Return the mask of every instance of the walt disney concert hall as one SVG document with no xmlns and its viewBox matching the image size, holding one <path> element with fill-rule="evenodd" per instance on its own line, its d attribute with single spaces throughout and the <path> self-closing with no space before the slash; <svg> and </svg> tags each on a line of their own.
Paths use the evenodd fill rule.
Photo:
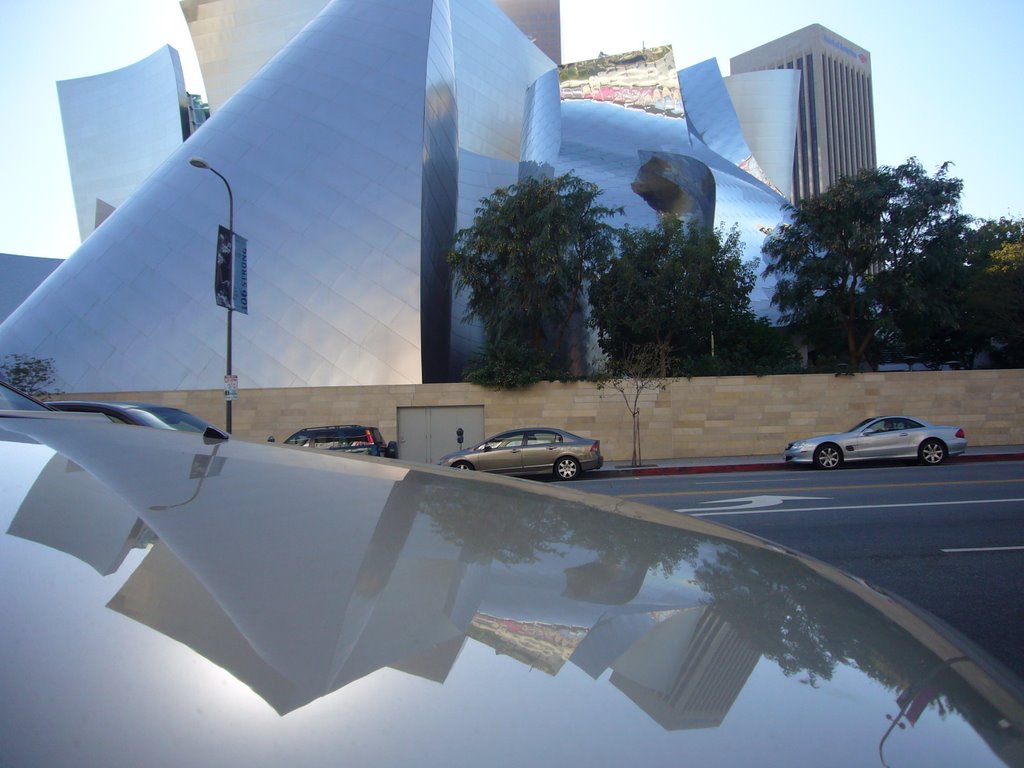
<svg viewBox="0 0 1024 768">
<path fill-rule="evenodd" d="M 82 244 L 0 326 L 0 350 L 55 360 L 64 392 L 215 389 L 226 370 L 225 315 L 231 316 L 232 368 L 246 388 L 427 383 L 459 380 L 463 362 L 481 343 L 480 329 L 463 319 L 464 301 L 453 293 L 445 257 L 458 230 L 471 224 L 479 199 L 526 176 L 574 173 L 602 188 L 601 203 L 625 209 L 613 225 L 653 226 L 662 213 L 738 229 L 748 258 L 760 261 L 763 238 L 785 217 L 793 159 L 799 72 L 782 70 L 723 78 L 714 59 L 679 69 L 668 45 L 559 66 L 492 0 L 241 0 L 227 14 L 222 3 L 185 0 L 182 5 L 202 68 L 212 116 L 177 143 L 129 195 L 107 195 L 98 176 L 76 187 L 76 203 L 104 212 Z M 215 299 L 213 285 L 219 226 L 231 229 L 246 241 L 246 296 L 228 312 Z M 157 60 L 119 71 L 117 81 L 127 94 L 140 89 L 131 79 L 173 70 L 162 53 Z M 760 280 L 751 298 L 756 313 L 770 315 L 771 286 Z M 173 121 L 186 103 L 178 74 L 179 87 L 165 97 Z M 89 103 L 86 81 L 74 89 L 78 103 Z M 123 104 L 123 109 L 152 114 L 154 106 Z M 80 201 L 79 186 L 91 189 L 90 200 Z"/>
</svg>

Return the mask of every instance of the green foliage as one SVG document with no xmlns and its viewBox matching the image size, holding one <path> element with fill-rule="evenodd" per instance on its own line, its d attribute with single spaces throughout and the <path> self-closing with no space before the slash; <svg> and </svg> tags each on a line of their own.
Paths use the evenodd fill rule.
<svg viewBox="0 0 1024 768">
<path fill-rule="evenodd" d="M 0 361 L 0 379 L 37 398 L 44 399 L 60 393 L 54 386 L 57 379 L 56 369 L 52 358 L 38 358 L 21 354 L 7 354 Z"/>
<path fill-rule="evenodd" d="M 721 340 L 716 346 L 716 353 L 690 356 L 676 360 L 672 368 L 673 375 L 686 377 L 754 375 L 759 376 L 802 372 L 803 368 L 799 352 L 781 328 L 774 328 L 766 318 L 746 317 L 724 330 Z"/>
<path fill-rule="evenodd" d="M 472 226 L 459 232 L 448 261 L 453 270 L 456 289 L 468 291 L 467 319 L 478 318 L 482 323 L 489 342 L 526 345 L 539 354 L 546 349 L 558 354 L 572 316 L 582 309 L 588 275 L 601 270 L 614 251 L 614 231 L 605 220 L 619 211 L 598 204 L 599 188 L 570 174 L 553 179 L 528 179 L 500 190 L 481 201 Z"/>
<path fill-rule="evenodd" d="M 671 359 L 712 354 L 717 337 L 751 318 L 749 294 L 755 283 L 753 266 L 742 262 L 740 240 L 736 229 L 726 232 L 708 229 L 665 215 L 655 229 L 627 228 L 620 232 L 620 255 L 598 274 L 590 289 L 591 325 L 597 329 L 600 347 L 613 362 L 635 349 L 650 344 L 661 352 L 660 376 L 669 375 Z"/>
<path fill-rule="evenodd" d="M 1006 243 L 989 255 L 984 267 L 974 275 L 968 300 L 978 327 L 992 339 L 991 352 L 995 363 L 1009 367 L 1024 367 L 1024 237 L 1022 241 Z"/>
<path fill-rule="evenodd" d="M 872 348 L 881 332 L 888 333 L 889 341 L 909 347 L 940 346 L 961 327 L 958 311 L 966 284 L 968 217 L 958 211 L 963 182 L 948 176 L 946 164 L 929 177 L 915 158 L 898 167 L 884 167 L 841 179 L 828 191 L 805 201 L 793 213 L 793 220 L 767 241 L 762 251 L 772 259 L 767 271 L 778 278 L 774 300 L 781 311 L 783 320 L 804 333 L 808 341 L 831 355 L 841 343 L 852 368 L 874 357 Z"/>
<path fill-rule="evenodd" d="M 540 381 L 563 379 L 564 374 L 552 365 L 550 355 L 514 342 L 493 342 L 486 344 L 482 350 L 470 358 L 463 378 L 468 382 L 493 389 L 521 389 Z"/>
</svg>

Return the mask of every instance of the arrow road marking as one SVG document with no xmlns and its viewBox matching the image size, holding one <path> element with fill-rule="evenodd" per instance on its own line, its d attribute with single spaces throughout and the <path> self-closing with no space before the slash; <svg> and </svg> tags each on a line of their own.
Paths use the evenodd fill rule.
<svg viewBox="0 0 1024 768">
<path fill-rule="evenodd" d="M 694 514 L 692 516 L 714 515 L 726 512 L 732 514 L 741 514 L 755 510 L 778 506 L 789 500 L 822 500 L 829 497 L 778 496 L 770 495 L 760 495 L 756 496 L 729 499 L 723 499 L 705 502 L 703 507 L 688 509 L 679 509 L 673 510 L 680 513 Z M 706 505 L 716 505 L 710 508 Z"/>
</svg>

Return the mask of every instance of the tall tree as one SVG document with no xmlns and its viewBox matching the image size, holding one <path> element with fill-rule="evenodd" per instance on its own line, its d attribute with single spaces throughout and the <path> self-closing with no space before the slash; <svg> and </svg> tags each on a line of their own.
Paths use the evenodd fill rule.
<svg viewBox="0 0 1024 768">
<path fill-rule="evenodd" d="M 741 318 L 749 316 L 749 294 L 755 283 L 753 267 L 742 262 L 741 242 L 736 228 L 726 233 L 664 215 L 654 229 L 626 228 L 620 232 L 620 255 L 594 280 L 590 289 L 591 325 L 597 329 L 600 347 L 611 360 L 627 359 L 634 349 L 650 344 L 660 352 L 660 376 L 669 376 L 671 359 L 713 353 L 723 334 Z"/>
<path fill-rule="evenodd" d="M 962 181 L 949 176 L 947 163 L 930 177 L 913 157 L 902 165 L 868 170 L 841 179 L 826 192 L 806 200 L 792 212 L 792 223 L 781 226 L 762 248 L 771 261 L 766 271 L 778 277 L 774 299 L 784 320 L 815 342 L 824 334 L 839 334 L 851 366 L 855 369 L 870 356 L 873 344 L 885 333 L 902 342 L 918 343 L 924 338 L 957 329 L 959 304 L 965 282 L 966 241 L 970 219 L 959 211 Z"/>
<path fill-rule="evenodd" d="M 973 277 L 968 303 L 977 325 L 991 340 L 991 350 L 995 363 L 1009 367 L 1024 367 L 1024 241 L 1006 243 L 990 255 L 983 269 Z"/>
<path fill-rule="evenodd" d="M 614 230 L 607 220 L 620 211 L 598 204 L 599 187 L 570 173 L 553 179 L 528 179 L 498 190 L 480 202 L 472 226 L 459 232 L 449 259 L 457 289 L 469 291 L 467 315 L 482 321 L 489 342 L 497 349 L 508 343 L 527 344 L 539 353 L 545 350 L 558 354 L 573 315 L 581 308 L 589 276 L 602 269 L 614 250 Z"/>
</svg>

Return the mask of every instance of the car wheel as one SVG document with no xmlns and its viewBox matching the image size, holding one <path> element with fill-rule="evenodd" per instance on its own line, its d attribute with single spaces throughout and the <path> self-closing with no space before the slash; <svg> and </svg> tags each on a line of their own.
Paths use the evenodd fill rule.
<svg viewBox="0 0 1024 768">
<path fill-rule="evenodd" d="M 818 447 L 815 451 L 813 457 L 814 466 L 820 469 L 830 470 L 838 468 L 843 462 L 843 456 L 840 448 L 836 445 L 832 443 L 827 443 Z"/>
<path fill-rule="evenodd" d="M 580 473 L 580 465 L 578 461 L 571 457 L 567 456 L 559 459 L 554 466 L 554 473 L 559 480 L 572 480 Z"/>
<path fill-rule="evenodd" d="M 922 442 L 918 450 L 919 461 L 924 464 L 933 466 L 941 464 L 945 459 L 947 454 L 946 447 L 940 440 L 933 438 L 929 438 Z"/>
<path fill-rule="evenodd" d="M 473 465 L 468 462 L 464 461 L 458 461 L 453 464 L 452 468 L 460 470 L 474 470 Z"/>
</svg>

